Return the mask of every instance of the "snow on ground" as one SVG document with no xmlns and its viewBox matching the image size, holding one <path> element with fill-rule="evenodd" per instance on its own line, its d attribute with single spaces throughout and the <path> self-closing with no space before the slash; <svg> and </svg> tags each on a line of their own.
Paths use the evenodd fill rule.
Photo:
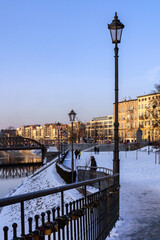
<svg viewBox="0 0 160 240">
<path fill-rule="evenodd" d="M 56 172 L 55 164 L 51 165 L 51 163 L 50 162 L 50 166 L 37 174 L 35 174 L 27 178 L 27 180 L 23 182 L 20 186 L 13 190 L 12 191 L 8 196 L 12 196 L 17 195 L 28 193 L 55 187 L 60 186 L 65 184 L 65 183 L 59 176 Z M 61 198 L 60 194 L 53 194 L 55 195 L 50 195 L 36 199 L 30 200 L 26 202 L 25 203 L 25 215 L 26 213 L 25 219 L 27 220 L 29 216 L 34 216 L 41 213 L 51 209 L 56 206 L 60 205 Z M 16 204 L 2 208 L 2 210 L 0 214 L 0 239 L 3 239 L 3 228 L 6 224 L 10 229 L 12 229 L 11 225 L 15 222 L 20 226 L 20 204 Z M 70 190 L 65 192 L 64 193 L 64 197 L 65 203 L 68 202 L 72 201 L 83 196 L 80 194 L 75 190 Z M 10 235 L 9 239 L 10 239 L 12 235 Z M 26 231 L 27 233 L 27 228 Z"/>
<path fill-rule="evenodd" d="M 120 152 L 120 182 L 121 186 L 120 193 L 120 220 L 116 223 L 116 227 L 111 232 L 109 240 L 160 240 L 160 232 L 159 228 L 160 218 L 160 171 L 159 156 L 157 156 L 157 162 L 155 165 L 155 149 L 150 149 L 151 151 L 148 156 L 148 147 L 146 147 L 141 150 L 137 151 Z M 90 165 L 90 156 L 94 155 L 97 162 L 97 167 L 104 167 L 112 169 L 113 161 L 113 152 L 100 152 L 99 154 L 95 154 L 90 152 L 82 152 L 80 160 L 75 160 L 75 165 Z M 66 159 L 64 163 L 65 165 L 70 166 L 69 159 Z"/>
<path fill-rule="evenodd" d="M 120 193 L 120 220 L 116 223 L 116 227 L 112 230 L 109 240 L 160 240 L 160 232 L 159 228 L 160 218 L 160 206 L 159 202 L 160 198 L 160 171 L 159 156 L 157 160 L 157 164 L 155 164 L 155 150 L 148 154 L 148 146 L 140 151 L 136 151 L 120 152 L 120 182 L 121 186 Z M 63 180 L 58 176 L 55 169 L 55 165 L 52 165 L 36 175 L 28 178 L 25 182 L 12 193 L 12 195 L 26 193 L 61 185 L 64 184 Z M 55 196 L 49 196 L 29 201 L 25 205 L 26 219 L 33 214 L 33 215 L 38 214 L 60 204 L 60 194 Z M 90 166 L 90 159 L 91 155 L 94 155 L 97 162 L 97 167 L 104 167 L 112 169 L 113 161 L 113 152 L 100 152 L 99 154 L 95 154 L 92 152 L 82 152 L 80 161 L 79 159 L 75 160 L 75 166 L 85 165 Z M 4 225 L 9 225 L 10 229 L 13 222 L 19 222 L 20 214 L 19 205 L 14 205 L 3 208 L 0 214 L 0 240 L 3 236 L 2 229 Z M 73 190 L 65 193 L 65 201 L 69 202 L 82 196 L 77 191 Z M 71 154 L 69 154 L 64 162 L 66 166 L 70 167 Z"/>
<path fill-rule="evenodd" d="M 57 147 L 55 146 L 50 146 L 47 150 L 47 152 L 58 152 Z"/>
</svg>

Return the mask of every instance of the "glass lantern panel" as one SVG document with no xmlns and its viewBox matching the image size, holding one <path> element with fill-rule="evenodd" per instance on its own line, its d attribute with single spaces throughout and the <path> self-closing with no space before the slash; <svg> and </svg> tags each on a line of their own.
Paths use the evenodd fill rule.
<svg viewBox="0 0 160 240">
<path fill-rule="evenodd" d="M 120 43 L 121 39 L 122 31 L 122 29 L 110 29 L 111 36 L 112 40 L 112 43 Z"/>
<path fill-rule="evenodd" d="M 117 42 L 120 42 L 121 41 L 122 29 L 117 29 Z"/>
<path fill-rule="evenodd" d="M 112 42 L 115 43 L 116 41 L 116 30 L 114 29 L 110 29 L 111 39 L 112 37 Z"/>
</svg>

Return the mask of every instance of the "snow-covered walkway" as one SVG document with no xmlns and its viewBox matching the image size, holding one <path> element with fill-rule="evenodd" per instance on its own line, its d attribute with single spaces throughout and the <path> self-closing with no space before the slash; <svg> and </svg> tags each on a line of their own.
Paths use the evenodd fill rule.
<svg viewBox="0 0 160 240">
<path fill-rule="evenodd" d="M 155 155 L 152 151 L 148 156 L 147 147 L 145 151 L 138 151 L 138 155 L 136 155 L 136 151 L 128 152 L 120 152 L 120 181 L 121 185 L 120 194 L 120 220 L 116 223 L 116 227 L 111 232 L 110 240 L 160 240 L 160 230 L 159 226 L 160 220 L 160 164 L 155 164 Z M 49 188 L 65 184 L 61 178 L 57 175 L 54 164 L 39 174 L 34 177 L 30 177 L 19 187 L 11 194 L 23 194 L 23 193 L 36 191 L 42 189 Z M 57 206 L 60 202 L 60 195 L 48 196 L 30 201 L 25 205 L 26 207 L 27 218 L 33 214 L 38 214 L 43 211 L 50 209 L 54 206 Z M 95 156 L 97 162 L 97 166 L 104 167 L 112 169 L 113 161 L 113 152 L 100 152 L 98 155 L 90 152 L 82 152 L 80 160 L 75 160 L 75 166 L 82 165 L 86 165 L 90 166 L 90 159 L 91 155 Z M 2 229 L 4 225 L 9 225 L 10 228 L 13 222 L 19 222 L 20 213 L 19 206 L 15 205 L 13 206 L 5 207 L 0 214 L 0 239 L 2 239 L 3 234 Z M 74 190 L 65 193 L 65 198 L 67 202 L 71 201 L 82 196 L 75 190 Z M 65 164 L 70 167 L 70 161 L 71 155 L 68 155 L 68 159 L 66 159 Z"/>
<path fill-rule="evenodd" d="M 160 165 L 155 163 L 155 155 L 152 151 L 148 156 L 147 149 L 145 147 L 143 151 L 139 151 L 136 158 L 136 151 L 120 152 L 120 181 L 121 185 L 120 194 L 120 221 L 116 222 L 116 227 L 112 230 L 109 240 L 160 240 L 160 227 L 159 229 L 160 219 Z M 98 166 L 102 167 L 106 167 L 112 169 L 113 159 L 113 152 L 102 152 L 98 154 L 83 152 L 80 160 L 76 160 L 76 165 L 88 165 L 91 154 L 95 156 Z"/>
</svg>

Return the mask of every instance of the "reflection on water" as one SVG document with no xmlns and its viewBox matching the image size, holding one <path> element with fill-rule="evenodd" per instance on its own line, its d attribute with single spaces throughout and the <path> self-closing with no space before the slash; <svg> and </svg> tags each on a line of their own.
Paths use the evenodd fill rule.
<svg viewBox="0 0 160 240">
<path fill-rule="evenodd" d="M 14 154 L 6 153 L 5 156 L 0 156 L 0 164 L 21 163 L 26 163 L 41 162 L 41 156 L 34 155 L 32 154 L 26 155 L 20 154 L 22 155 L 16 154 Z"/>
<path fill-rule="evenodd" d="M 22 151 L 24 152 L 18 151 L 14 151 L 10 152 L 0 152 L 0 164 L 20 163 L 28 163 L 37 162 L 41 162 L 41 156 L 35 155 L 33 154 L 29 151 Z M 0 198 L 2 198 L 4 197 L 11 191 L 20 184 L 27 178 L 25 177 L 13 177 L 15 178 L 10 178 L 4 179 L 6 178 L 0 178 Z"/>
</svg>

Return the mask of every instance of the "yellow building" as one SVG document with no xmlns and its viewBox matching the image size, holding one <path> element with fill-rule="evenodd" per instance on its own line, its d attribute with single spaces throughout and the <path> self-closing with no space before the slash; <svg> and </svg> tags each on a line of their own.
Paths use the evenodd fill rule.
<svg viewBox="0 0 160 240">
<path fill-rule="evenodd" d="M 138 128 L 138 114 L 137 116 L 138 108 L 138 103 L 137 99 L 128 100 L 124 99 L 123 101 L 119 102 L 119 138 L 121 142 L 135 142 L 136 140 L 136 132 Z"/>
<path fill-rule="evenodd" d="M 152 94 L 140 96 L 137 97 L 138 101 L 138 108 L 139 126 L 143 133 L 142 138 L 145 140 L 149 140 L 153 141 L 158 140 L 160 139 L 160 99 L 160 93 L 154 93 Z"/>
<path fill-rule="evenodd" d="M 28 138 L 38 140 L 42 138 L 43 138 L 43 130 L 41 125 L 26 125 L 24 126 L 20 127 L 22 128 L 17 128 L 17 135 L 21 136 L 25 138 Z"/>
</svg>

